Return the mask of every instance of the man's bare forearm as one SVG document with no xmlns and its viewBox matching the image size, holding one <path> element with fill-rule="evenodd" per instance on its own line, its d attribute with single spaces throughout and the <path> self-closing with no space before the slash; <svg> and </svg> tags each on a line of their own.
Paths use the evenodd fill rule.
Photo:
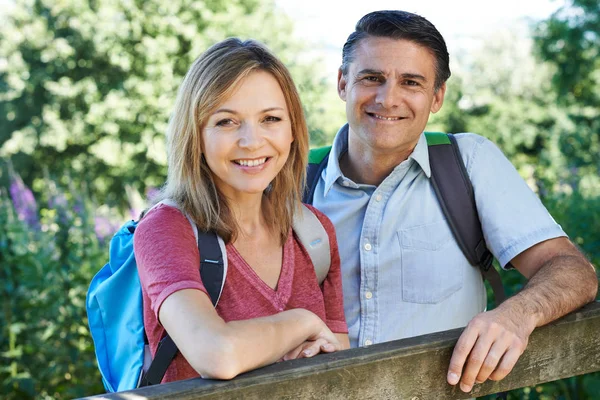
<svg viewBox="0 0 600 400">
<path fill-rule="evenodd" d="M 529 280 L 524 289 L 501 305 L 501 308 L 513 307 L 513 312 L 519 312 L 532 319 L 533 327 L 538 327 L 546 324 L 594 300 L 598 287 L 598 280 L 593 266 L 580 254 L 567 254 L 556 256 L 547 261 Z"/>
</svg>

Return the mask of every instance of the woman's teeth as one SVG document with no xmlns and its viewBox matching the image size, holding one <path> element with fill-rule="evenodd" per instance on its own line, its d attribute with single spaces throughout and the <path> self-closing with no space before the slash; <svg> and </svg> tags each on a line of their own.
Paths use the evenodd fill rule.
<svg viewBox="0 0 600 400">
<path fill-rule="evenodd" d="M 242 166 L 246 166 L 253 167 L 261 165 L 265 163 L 267 158 L 260 158 L 262 159 L 246 160 L 237 160 L 234 162 Z"/>
</svg>

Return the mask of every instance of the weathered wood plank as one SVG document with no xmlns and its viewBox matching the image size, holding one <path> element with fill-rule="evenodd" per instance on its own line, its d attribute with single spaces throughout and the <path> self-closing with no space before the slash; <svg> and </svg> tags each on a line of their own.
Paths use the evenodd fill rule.
<svg viewBox="0 0 600 400">
<path fill-rule="evenodd" d="M 321 355 L 312 359 L 297 360 L 273 365 L 242 375 L 231 381 L 218 381 L 195 379 L 150 387 L 127 392 L 89 397 L 95 399 L 228 399 L 234 398 L 253 399 L 392 399 L 422 400 L 427 399 L 461 399 L 489 394 L 537 384 L 600 370 L 600 303 L 596 302 L 551 324 L 536 330 L 532 335 L 527 349 L 509 376 L 500 382 L 486 382 L 476 386 L 469 395 L 446 383 L 445 376 L 453 348 L 462 330 L 459 329 L 374 345 L 367 348 L 353 349 L 332 354 Z"/>
</svg>

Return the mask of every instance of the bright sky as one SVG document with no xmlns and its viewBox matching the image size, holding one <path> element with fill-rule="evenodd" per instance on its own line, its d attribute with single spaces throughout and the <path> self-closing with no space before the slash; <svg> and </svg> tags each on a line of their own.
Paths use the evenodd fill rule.
<svg viewBox="0 0 600 400">
<path fill-rule="evenodd" d="M 389 0 L 364 0 L 360 1 L 344 0 L 276 0 L 277 5 L 294 19 L 297 35 L 315 44 L 317 53 L 325 58 L 328 69 L 337 70 L 341 56 L 341 48 L 347 37 L 354 29 L 355 23 L 366 13 L 377 10 L 390 9 L 401 9 L 421 15 L 433 23 L 445 38 L 450 52 L 474 46 L 492 32 L 503 29 L 511 29 L 518 21 L 537 20 L 544 19 L 565 4 L 566 0 L 510 0 L 496 1 L 474 0 L 415 0 L 411 1 Z"/>
</svg>

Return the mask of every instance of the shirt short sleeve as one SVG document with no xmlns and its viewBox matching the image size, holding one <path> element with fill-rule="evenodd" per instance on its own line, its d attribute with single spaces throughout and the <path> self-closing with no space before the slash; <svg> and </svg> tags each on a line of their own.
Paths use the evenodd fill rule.
<svg viewBox="0 0 600 400">
<path fill-rule="evenodd" d="M 207 293 L 200 279 L 199 266 L 199 255 L 194 234 L 189 221 L 178 209 L 165 205 L 160 205 L 147 213 L 137 227 L 134 236 L 134 249 L 142 290 L 147 294 L 151 308 L 158 321 L 158 314 L 163 301 L 169 296 L 177 291 L 185 289 L 196 289 Z"/>
<path fill-rule="evenodd" d="M 497 146 L 485 138 L 472 134 L 458 134 L 457 138 L 473 187 L 479 215 L 487 244 L 503 268 L 517 255 L 536 244 L 549 239 L 566 236 L 563 230 L 554 220 L 540 200 Z"/>
</svg>

